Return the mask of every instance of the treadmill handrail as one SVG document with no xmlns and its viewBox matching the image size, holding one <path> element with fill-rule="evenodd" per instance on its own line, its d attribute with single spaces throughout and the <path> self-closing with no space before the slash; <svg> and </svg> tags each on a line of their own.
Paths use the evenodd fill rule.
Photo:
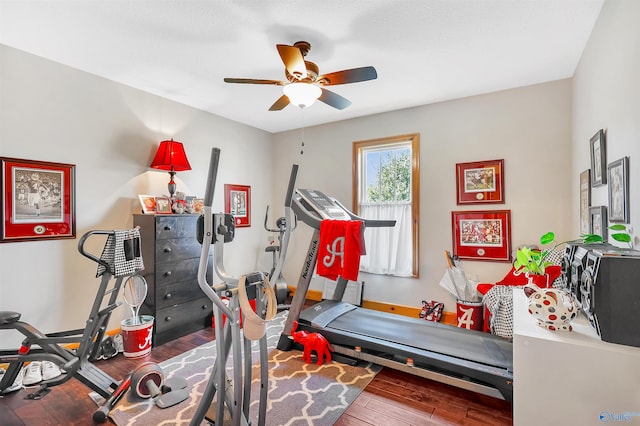
<svg viewBox="0 0 640 426">
<path fill-rule="evenodd" d="M 396 223 L 396 220 L 373 220 L 364 218 L 357 215 L 352 212 L 348 209 L 338 200 L 334 199 L 333 201 L 337 204 L 354 220 L 358 220 L 363 221 L 366 227 L 395 227 Z"/>
<path fill-rule="evenodd" d="M 292 197 L 292 207 L 298 218 L 313 229 L 320 229 L 320 224 L 323 219 L 313 214 L 312 211 L 305 207 L 303 203 L 303 198 L 297 194 Z M 361 217 L 353 213 L 337 200 L 332 199 L 337 205 L 347 213 L 352 220 L 362 221 L 365 227 L 394 227 L 397 221 L 393 220 L 372 220 Z"/>
</svg>

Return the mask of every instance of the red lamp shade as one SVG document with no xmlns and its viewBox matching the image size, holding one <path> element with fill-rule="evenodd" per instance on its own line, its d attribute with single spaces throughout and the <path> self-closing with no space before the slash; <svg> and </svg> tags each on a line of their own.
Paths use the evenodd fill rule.
<svg viewBox="0 0 640 426">
<path fill-rule="evenodd" d="M 179 142 L 172 140 L 161 142 L 157 152 L 150 166 L 152 168 L 163 170 L 184 171 L 191 170 L 191 167 L 186 156 L 182 142 Z"/>
<path fill-rule="evenodd" d="M 172 139 L 167 141 L 162 141 L 159 146 L 158 150 L 150 166 L 152 168 L 169 171 L 170 177 L 170 181 L 168 185 L 169 193 L 172 198 L 176 190 L 176 185 L 174 181 L 174 176 L 177 171 L 182 171 L 191 170 L 191 167 L 186 156 L 182 142 L 177 142 Z"/>
</svg>

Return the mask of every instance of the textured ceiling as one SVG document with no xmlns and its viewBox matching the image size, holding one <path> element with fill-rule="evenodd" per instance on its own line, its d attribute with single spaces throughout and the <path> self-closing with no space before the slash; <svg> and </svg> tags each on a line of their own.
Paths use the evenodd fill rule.
<svg viewBox="0 0 640 426">
<path fill-rule="evenodd" d="M 4 44 L 270 132 L 276 132 L 340 120 L 571 77 L 601 8 L 603 0 L 300 0 L 41 0 L 0 0 L 0 43 Z M 226 84 L 223 77 L 257 78 L 284 80 L 284 68 L 275 48 L 275 44 L 292 44 L 299 40 L 307 40 L 313 47 L 306 58 L 318 64 L 321 73 L 371 65 L 377 69 L 379 79 L 329 88 L 352 101 L 352 106 L 340 111 L 318 102 L 302 111 L 291 105 L 278 113 L 267 110 L 282 93 L 278 86 Z"/>
</svg>

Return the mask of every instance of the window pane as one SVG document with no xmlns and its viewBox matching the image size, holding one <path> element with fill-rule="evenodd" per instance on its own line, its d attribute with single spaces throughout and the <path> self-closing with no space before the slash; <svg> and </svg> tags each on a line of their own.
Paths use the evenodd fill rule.
<svg viewBox="0 0 640 426">
<path fill-rule="evenodd" d="M 403 201 L 411 201 L 411 148 L 408 142 L 402 146 L 396 144 L 368 149 L 364 149 L 364 185 L 366 189 L 362 195 L 361 202 L 374 203 L 385 203 Z"/>
</svg>

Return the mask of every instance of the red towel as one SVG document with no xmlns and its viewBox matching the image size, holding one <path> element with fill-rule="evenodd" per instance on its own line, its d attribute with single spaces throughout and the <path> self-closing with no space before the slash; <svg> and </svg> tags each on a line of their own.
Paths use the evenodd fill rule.
<svg viewBox="0 0 640 426">
<path fill-rule="evenodd" d="M 347 280 L 356 281 L 358 276 L 360 257 L 363 253 L 362 222 L 358 221 L 332 220 L 323 220 L 320 225 L 319 249 L 318 254 L 317 271 L 318 275 L 334 280 L 341 276 Z"/>
</svg>

